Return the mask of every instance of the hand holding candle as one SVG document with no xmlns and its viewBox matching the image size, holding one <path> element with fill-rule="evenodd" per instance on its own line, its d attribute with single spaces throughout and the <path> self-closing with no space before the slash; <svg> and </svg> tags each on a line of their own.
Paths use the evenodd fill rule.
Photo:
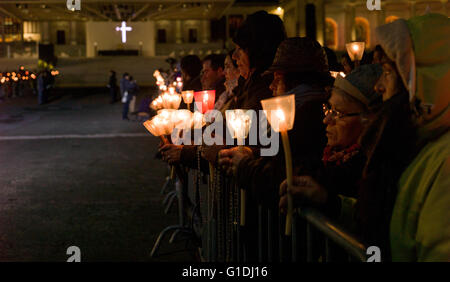
<svg viewBox="0 0 450 282">
<path fill-rule="evenodd" d="M 291 236 L 293 208 L 293 201 L 290 192 L 292 185 L 293 172 L 291 152 L 289 140 L 287 131 L 293 129 L 295 114 L 295 95 L 286 95 L 272 98 L 260 101 L 269 122 L 273 130 L 281 133 L 285 157 L 287 181 L 288 211 L 286 219 L 286 224 L 285 235 Z"/>
<path fill-rule="evenodd" d="M 248 135 L 251 124 L 251 115 L 247 113 L 247 111 L 240 109 L 234 110 L 227 110 L 225 114 L 226 114 L 226 120 L 227 126 L 232 134 L 233 138 L 236 138 L 239 146 L 243 146 L 244 142 Z M 245 204 L 246 200 L 246 194 L 244 189 L 240 189 L 240 213 L 241 211 L 240 218 L 240 225 L 245 227 L 246 212 L 245 214 L 246 208 Z"/>
</svg>

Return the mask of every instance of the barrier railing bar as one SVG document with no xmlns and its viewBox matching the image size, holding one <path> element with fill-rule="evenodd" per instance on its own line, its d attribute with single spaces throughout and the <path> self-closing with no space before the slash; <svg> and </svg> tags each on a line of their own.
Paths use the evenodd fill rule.
<svg viewBox="0 0 450 282">
<path fill-rule="evenodd" d="M 268 249 L 267 254 L 267 258 L 268 262 L 273 262 L 273 247 L 274 247 L 272 243 L 273 241 L 273 215 L 272 210 L 269 209 L 267 212 L 268 216 L 267 224 L 268 238 L 268 246 L 267 244 Z"/>
<path fill-rule="evenodd" d="M 313 232 L 311 224 L 308 222 L 307 221 L 306 228 L 306 256 L 307 262 L 312 262 L 314 261 L 313 256 L 313 250 L 314 252 L 313 243 Z"/>
<path fill-rule="evenodd" d="M 299 214 L 306 219 L 308 223 L 312 225 L 320 231 L 328 238 L 341 247 L 348 253 L 360 261 L 366 261 L 366 249 L 364 245 L 360 242 L 353 236 L 338 225 L 325 216 L 319 212 L 313 209 L 309 208 L 301 208 Z M 309 241 L 307 246 L 308 250 L 308 255 L 311 255 L 309 248 L 313 248 Z M 312 235 L 309 231 L 307 236 Z M 313 238 L 306 238 L 310 240 Z"/>
<path fill-rule="evenodd" d="M 291 256 L 292 262 L 297 262 L 298 258 L 298 252 L 297 254 L 298 249 L 297 234 L 297 217 L 299 217 L 294 212 L 292 223 L 292 232 L 291 237 L 292 247 Z"/>
</svg>

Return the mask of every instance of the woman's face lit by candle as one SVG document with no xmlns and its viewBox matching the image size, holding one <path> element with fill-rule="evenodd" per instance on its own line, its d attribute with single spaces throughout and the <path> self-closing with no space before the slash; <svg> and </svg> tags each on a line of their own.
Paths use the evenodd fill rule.
<svg viewBox="0 0 450 282">
<path fill-rule="evenodd" d="M 243 78 L 248 79 L 248 78 L 250 74 L 250 62 L 249 57 L 247 52 L 236 44 L 236 48 L 234 52 L 233 53 L 232 57 L 236 62 L 237 63 L 240 74 Z"/>
<path fill-rule="evenodd" d="M 227 82 L 228 81 L 234 80 L 239 78 L 240 74 L 239 69 L 235 67 L 232 61 L 232 58 L 228 55 L 226 58 L 224 63 L 225 69 L 224 71 Z"/>
<path fill-rule="evenodd" d="M 326 134 L 329 146 L 341 149 L 348 147 L 356 143 L 363 129 L 363 125 L 360 116 L 348 116 L 340 118 L 338 117 L 334 117 L 331 113 L 324 117 L 323 121 L 326 126 Z M 332 90 L 332 94 L 329 100 L 330 108 L 344 114 L 347 113 L 358 113 L 363 111 L 362 106 L 350 100 L 340 93 Z"/>
<path fill-rule="evenodd" d="M 382 63 L 383 72 L 375 86 L 376 92 L 382 95 L 383 101 L 387 101 L 396 94 L 397 94 L 400 88 L 400 84 L 403 83 L 396 69 L 394 62 L 390 60 L 387 56 L 383 56 L 381 63 Z"/>
<path fill-rule="evenodd" d="M 282 72 L 276 71 L 275 70 L 273 80 L 270 86 L 271 91 L 272 89 L 273 95 L 274 96 L 279 96 L 285 93 L 286 92 L 286 88 L 284 80 L 284 76 Z"/>
</svg>

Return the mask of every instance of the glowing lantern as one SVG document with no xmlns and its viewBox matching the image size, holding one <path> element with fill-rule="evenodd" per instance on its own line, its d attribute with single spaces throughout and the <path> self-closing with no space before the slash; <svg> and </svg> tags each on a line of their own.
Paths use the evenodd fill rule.
<svg viewBox="0 0 450 282">
<path fill-rule="evenodd" d="M 233 138 L 236 138 L 239 146 L 244 145 L 244 141 L 248 134 L 251 124 L 251 115 L 245 110 L 239 109 L 234 110 L 227 110 L 225 114 L 226 114 L 226 122 L 228 128 L 232 134 Z M 246 200 L 246 194 L 245 189 L 240 189 L 240 225 L 245 227 L 245 220 L 246 216 L 245 213 L 246 209 L 245 204 Z"/>
<path fill-rule="evenodd" d="M 268 99 L 262 100 L 261 103 L 268 120 L 275 132 L 279 132 L 291 130 L 293 127 L 295 115 L 295 95 L 288 95 L 286 96 L 280 96 Z"/>
<path fill-rule="evenodd" d="M 347 43 L 346 46 L 347 52 L 351 60 L 354 61 L 359 67 L 359 60 L 360 62 L 362 58 L 364 53 L 365 47 L 365 42 L 350 42 L 352 43 Z"/>
<path fill-rule="evenodd" d="M 152 107 L 152 109 L 157 111 L 158 110 L 162 108 L 163 107 L 162 100 L 161 96 L 158 96 L 157 98 L 153 100 L 150 106 L 151 109 Z"/>
<path fill-rule="evenodd" d="M 180 129 L 187 129 L 192 127 L 193 123 L 193 115 L 191 111 L 183 109 L 184 110 L 178 110 L 175 112 L 174 112 L 172 116 L 175 128 Z"/>
<path fill-rule="evenodd" d="M 293 201 L 290 192 L 292 185 L 292 173 L 293 175 L 291 152 L 288 134 L 287 131 L 292 129 L 293 127 L 295 116 L 295 95 L 288 95 L 286 96 L 281 96 L 263 100 L 261 102 L 263 109 L 272 128 L 277 132 L 281 132 L 285 156 L 287 181 L 288 187 L 287 191 L 288 203 L 288 213 L 286 219 L 286 225 L 285 234 L 291 236 L 293 208 Z"/>
<path fill-rule="evenodd" d="M 171 94 L 168 92 L 167 92 L 162 95 L 161 94 L 163 108 L 168 109 L 178 109 L 180 105 L 181 101 L 181 96 L 177 94 Z"/>
<path fill-rule="evenodd" d="M 243 145 L 245 138 L 247 138 L 251 124 L 251 115 L 245 110 L 237 109 L 235 110 L 227 110 L 225 114 L 226 114 L 226 120 L 227 126 L 231 133 L 232 133 L 232 137 L 237 139 L 239 145 Z"/>
<path fill-rule="evenodd" d="M 168 135 L 172 133 L 174 126 L 172 119 L 172 116 L 169 114 L 158 114 L 150 120 L 147 121 L 143 123 L 143 124 L 149 132 L 155 136 L 159 136 Z"/>
<path fill-rule="evenodd" d="M 193 101 L 194 95 L 194 91 L 190 90 L 186 91 L 182 91 L 182 97 L 185 104 L 186 102 L 188 110 L 190 110 L 190 105 Z"/>
<path fill-rule="evenodd" d="M 193 125 L 195 129 L 199 129 L 201 128 L 206 124 L 204 116 L 202 113 L 196 111 L 193 115 Z"/>
<path fill-rule="evenodd" d="M 202 112 L 200 113 L 205 113 L 213 109 L 214 109 L 215 99 L 215 90 L 206 90 L 208 91 L 203 91 L 195 92 L 194 95 L 195 103 L 197 107 L 198 111 Z"/>
<path fill-rule="evenodd" d="M 166 119 L 170 119 L 173 123 L 173 118 L 174 112 L 177 110 L 173 109 L 162 109 L 158 111 L 157 110 L 157 115 L 159 115 L 163 118 Z"/>
</svg>

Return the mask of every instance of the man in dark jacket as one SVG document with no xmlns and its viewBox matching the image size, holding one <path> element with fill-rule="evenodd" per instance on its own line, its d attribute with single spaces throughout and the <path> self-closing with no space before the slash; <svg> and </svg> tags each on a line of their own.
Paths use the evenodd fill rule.
<svg viewBox="0 0 450 282">
<path fill-rule="evenodd" d="M 203 61 L 203 67 L 201 73 L 201 78 L 202 86 L 203 90 L 216 90 L 216 96 L 215 98 L 217 102 L 220 95 L 225 91 L 225 85 L 224 87 L 225 80 L 224 67 L 225 55 L 212 54 L 205 57 Z"/>
<path fill-rule="evenodd" d="M 112 104 L 116 102 L 117 98 L 117 83 L 116 72 L 112 70 L 111 69 L 109 80 L 108 87 L 110 91 L 110 103 Z"/>
</svg>

